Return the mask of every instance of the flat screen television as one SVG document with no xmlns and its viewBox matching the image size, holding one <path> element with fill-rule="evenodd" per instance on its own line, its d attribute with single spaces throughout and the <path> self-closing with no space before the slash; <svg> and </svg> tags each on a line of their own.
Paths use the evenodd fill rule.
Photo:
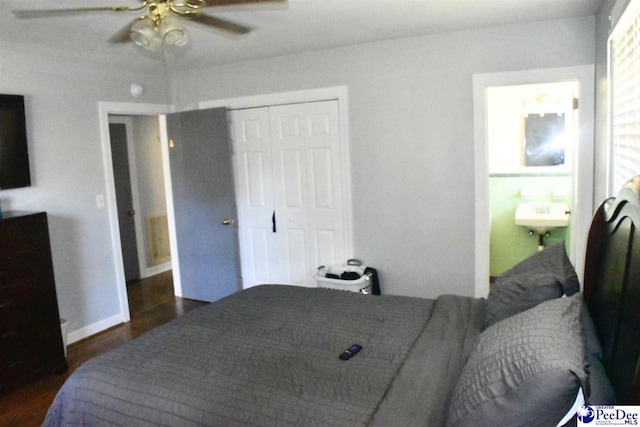
<svg viewBox="0 0 640 427">
<path fill-rule="evenodd" d="M 24 99 L 22 95 L 0 95 L 0 190 L 15 188 L 26 187 L 31 185 L 27 140 Z"/>
</svg>

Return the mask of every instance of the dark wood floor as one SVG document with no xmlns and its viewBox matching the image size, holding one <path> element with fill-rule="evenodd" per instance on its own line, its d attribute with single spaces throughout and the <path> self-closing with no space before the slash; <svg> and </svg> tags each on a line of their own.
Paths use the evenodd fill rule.
<svg viewBox="0 0 640 427">
<path fill-rule="evenodd" d="M 0 426 L 41 426 L 48 408 L 59 389 L 70 374 L 79 366 L 86 361 L 121 344 L 130 340 L 153 328 L 169 321 L 206 303 L 174 297 L 171 271 L 142 280 L 133 281 L 128 284 L 128 291 L 131 319 L 129 323 L 119 325 L 99 334 L 70 345 L 68 349 L 67 357 L 69 371 L 63 375 L 47 377 L 39 381 L 26 385 L 0 397 Z"/>
</svg>

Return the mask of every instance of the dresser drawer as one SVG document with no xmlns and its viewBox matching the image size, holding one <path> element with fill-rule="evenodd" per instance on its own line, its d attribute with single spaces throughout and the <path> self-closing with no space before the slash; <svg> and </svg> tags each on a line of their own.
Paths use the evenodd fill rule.
<svg viewBox="0 0 640 427">
<path fill-rule="evenodd" d="M 23 283 L 0 287 L 0 336 L 6 333 L 14 331 L 26 336 L 41 336 L 43 332 L 53 329 L 55 325 L 59 326 L 57 303 L 53 280 L 49 275 Z"/>
<path fill-rule="evenodd" d="M 55 288 L 55 284 L 52 272 L 49 272 L 23 281 L 6 284 L 0 287 L 0 308 L 6 303 L 16 303 L 22 306 L 26 309 L 30 307 L 39 307 L 50 305 L 57 306 L 57 302 Z"/>
<path fill-rule="evenodd" d="M 62 336 L 58 329 L 38 336 L 25 336 L 15 332 L 11 332 L 0 335 L 0 366 L 6 366 L 20 360 L 27 360 L 37 359 L 46 361 L 47 357 L 52 357 L 57 353 L 58 347 L 62 348 Z M 62 354 L 65 353 L 63 348 Z"/>
<path fill-rule="evenodd" d="M 36 341 L 31 341 L 11 348 L 4 352 L 0 352 L 0 393 L 19 384 L 34 378 L 49 374 L 59 374 L 67 369 L 66 361 L 64 357 L 64 351 L 60 337 L 50 336 Z"/>
<path fill-rule="evenodd" d="M 23 281 L 28 281 L 44 275 L 50 275 L 53 269 L 50 253 L 48 250 L 38 249 L 33 251 L 11 255 L 0 255 L 0 287 Z"/>
<path fill-rule="evenodd" d="M 19 381 L 28 374 L 30 367 L 20 360 L 12 362 L 0 362 L 0 393 L 4 393 L 22 381 Z"/>
<path fill-rule="evenodd" d="M 42 248 L 49 248 L 48 228 L 46 214 L 41 213 L 15 218 L 0 221 L 0 255 L 7 254 L 14 254 Z"/>
<path fill-rule="evenodd" d="M 51 373 L 61 373 L 67 369 L 62 340 L 48 230 L 47 217 L 45 213 L 8 211 L 0 219 L 0 394 L 26 382 Z"/>
</svg>

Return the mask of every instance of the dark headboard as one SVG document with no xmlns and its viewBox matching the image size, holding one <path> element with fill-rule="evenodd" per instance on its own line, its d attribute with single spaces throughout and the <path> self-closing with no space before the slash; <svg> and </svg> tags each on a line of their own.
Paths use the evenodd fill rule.
<svg viewBox="0 0 640 427">
<path fill-rule="evenodd" d="M 584 297 L 594 322 L 603 349 L 603 363 L 613 386 L 619 404 L 640 404 L 639 358 L 640 354 L 640 175 L 628 182 L 615 199 L 609 199 L 601 204 L 594 216 L 589 234 L 585 264 Z"/>
</svg>

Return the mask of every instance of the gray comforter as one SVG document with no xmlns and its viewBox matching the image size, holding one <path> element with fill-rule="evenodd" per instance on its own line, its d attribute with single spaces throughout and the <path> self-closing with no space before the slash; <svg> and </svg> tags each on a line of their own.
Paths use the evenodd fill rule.
<svg viewBox="0 0 640 427">
<path fill-rule="evenodd" d="M 484 300 L 447 296 L 432 300 L 392 296 L 366 296 L 347 292 L 276 285 L 251 288 L 191 312 L 83 365 L 75 371 L 57 394 L 43 425 L 160 425 L 175 426 L 198 425 L 388 425 L 443 425 L 450 389 L 455 385 L 464 362 L 480 331 L 484 309 Z M 354 342 L 363 345 L 361 352 L 346 362 L 337 356 Z"/>
</svg>

